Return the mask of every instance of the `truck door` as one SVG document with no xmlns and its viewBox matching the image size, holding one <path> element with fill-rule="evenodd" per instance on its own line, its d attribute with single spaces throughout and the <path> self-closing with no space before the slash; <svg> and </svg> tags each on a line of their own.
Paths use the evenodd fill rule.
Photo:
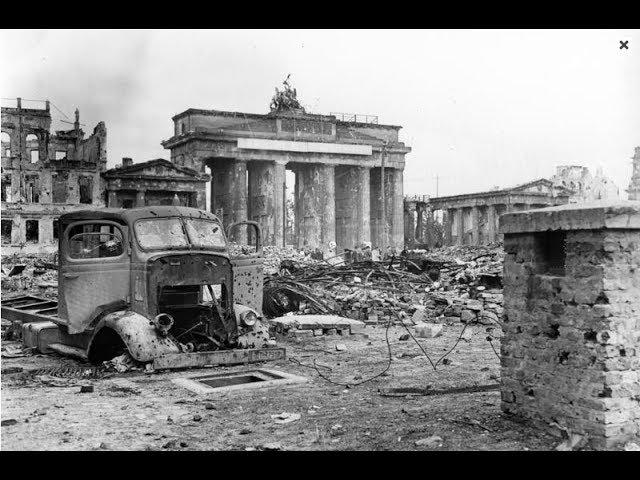
<svg viewBox="0 0 640 480">
<path fill-rule="evenodd" d="M 69 334 L 80 333 L 88 327 L 94 313 L 100 308 L 119 301 L 129 302 L 130 288 L 130 252 L 127 227 L 108 220 L 91 220 L 71 223 L 65 230 L 61 243 L 59 283 L 60 316 L 67 321 Z"/>
<path fill-rule="evenodd" d="M 263 287 L 263 268 L 264 258 L 262 253 L 261 234 L 260 228 L 257 222 L 249 221 L 233 223 L 227 229 L 227 236 L 230 252 L 230 260 L 233 271 L 233 303 L 244 305 L 254 309 L 262 315 Z"/>
</svg>

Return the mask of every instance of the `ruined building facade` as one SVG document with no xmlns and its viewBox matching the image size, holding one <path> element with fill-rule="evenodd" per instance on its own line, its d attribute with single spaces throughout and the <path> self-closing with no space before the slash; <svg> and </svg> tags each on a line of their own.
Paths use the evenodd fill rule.
<svg viewBox="0 0 640 480">
<path fill-rule="evenodd" d="M 426 243 L 424 238 L 417 237 L 417 233 L 424 232 L 423 212 L 428 212 L 432 222 L 434 213 L 440 211 L 441 225 L 444 230 L 442 241 L 443 245 L 484 245 L 503 240 L 498 231 L 498 217 L 505 213 L 540 208 L 568 203 L 571 192 L 562 187 L 556 187 L 550 180 L 541 179 L 506 189 L 499 189 L 483 192 L 425 199 L 421 201 L 409 198 L 405 201 L 406 244 L 410 247 L 415 244 Z M 417 217 L 417 223 L 415 212 L 421 212 Z"/>
<path fill-rule="evenodd" d="M 633 168 L 631 180 L 629 186 L 627 190 L 629 200 L 640 200 L 640 147 L 635 147 L 635 152 L 632 158 L 633 162 Z"/>
<path fill-rule="evenodd" d="M 78 110 L 72 129 L 50 133 L 51 121 L 49 102 L 45 102 L 44 108 L 22 108 L 22 99 L 17 99 L 15 107 L 2 107 L 2 177 L 1 182 L 2 204 L 2 254 L 8 254 L 20 251 L 25 253 L 55 251 L 57 247 L 57 230 L 55 224 L 59 215 L 77 209 L 85 208 L 90 205 L 96 207 L 104 206 L 104 189 L 101 174 L 106 169 L 106 128 L 103 122 L 98 123 L 88 138 L 80 127 Z"/>
<path fill-rule="evenodd" d="M 598 168 L 595 175 L 592 175 L 587 167 L 572 165 L 556 166 L 556 174 L 550 179 L 556 187 L 562 187 L 572 192 L 569 198 L 569 203 L 577 203 L 590 202 L 600 200 L 615 200 L 619 199 L 619 189 L 612 181 L 604 175 L 602 169 Z"/>
<path fill-rule="evenodd" d="M 327 250 L 332 242 L 336 242 L 338 251 L 369 241 L 375 246 L 402 248 L 404 240 L 403 203 L 403 174 L 406 154 L 411 151 L 398 138 L 399 126 L 385 125 L 332 115 L 307 114 L 300 108 L 278 108 L 267 114 L 256 114 L 210 110 L 189 109 L 173 117 L 174 135 L 161 144 L 171 151 L 171 161 L 178 166 L 190 168 L 202 174 L 211 169 L 211 211 L 221 216 L 226 226 L 235 221 L 254 220 L 260 224 L 265 244 L 283 246 L 285 241 L 286 215 L 286 170 L 295 172 L 294 220 L 295 246 Z"/>
<path fill-rule="evenodd" d="M 206 184 L 210 180 L 210 176 L 199 173 L 186 167 L 180 167 L 164 159 L 156 159 L 134 164 L 132 158 L 122 158 L 122 164 L 103 173 L 107 197 L 107 207 L 114 208 L 130 208 L 154 205 L 177 205 L 191 207 L 206 210 L 206 200 L 205 196 Z"/>
</svg>

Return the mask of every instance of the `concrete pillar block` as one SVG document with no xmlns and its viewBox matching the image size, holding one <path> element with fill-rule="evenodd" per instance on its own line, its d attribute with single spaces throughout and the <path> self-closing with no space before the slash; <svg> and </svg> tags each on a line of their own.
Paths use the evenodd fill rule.
<svg viewBox="0 0 640 480">
<path fill-rule="evenodd" d="M 502 411 L 560 435 L 558 425 L 575 435 L 580 435 L 595 449 L 619 448 L 629 441 L 640 442 L 640 411 L 637 400 L 640 389 L 640 313 L 636 306 L 640 304 L 640 271 L 637 267 L 640 257 L 637 246 L 640 242 L 640 202 L 603 202 L 556 207 L 543 212 L 536 210 L 516 212 L 502 216 L 500 226 L 505 241 L 504 282 L 505 329 L 501 344 L 501 407 Z"/>
</svg>

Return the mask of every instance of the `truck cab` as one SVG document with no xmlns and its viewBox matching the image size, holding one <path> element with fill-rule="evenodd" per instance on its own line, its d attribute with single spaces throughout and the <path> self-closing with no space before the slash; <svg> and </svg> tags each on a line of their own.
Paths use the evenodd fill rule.
<svg viewBox="0 0 640 480">
<path fill-rule="evenodd" d="M 57 325 L 62 345 L 85 351 L 91 363 L 99 363 L 127 351 L 136 361 L 149 362 L 168 355 L 241 349 L 259 349 L 272 347 L 267 326 L 262 320 L 262 252 L 259 226 L 253 221 L 232 225 L 226 233 L 219 219 L 211 213 L 193 208 L 174 206 L 150 206 L 131 209 L 91 209 L 64 214 L 59 219 L 58 309 L 45 319 Z M 232 235 L 235 229 L 253 229 L 249 236 L 256 244 L 239 255 L 230 255 L 227 234 Z"/>
</svg>

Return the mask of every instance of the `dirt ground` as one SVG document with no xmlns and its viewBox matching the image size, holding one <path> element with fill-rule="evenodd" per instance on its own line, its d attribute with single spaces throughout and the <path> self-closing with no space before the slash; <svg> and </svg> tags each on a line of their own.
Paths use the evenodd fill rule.
<svg viewBox="0 0 640 480">
<path fill-rule="evenodd" d="M 558 439 L 510 420 L 500 412 L 500 393 L 496 390 L 486 392 L 394 397 L 382 396 L 379 389 L 410 387 L 441 389 L 493 384 L 499 381 L 499 361 L 486 338 L 486 327 L 474 326 L 468 339 L 463 339 L 446 359 L 450 361 L 434 370 L 413 341 L 398 339 L 407 331 L 401 326 L 390 327 L 389 336 L 393 360 L 387 373 L 359 386 L 347 388 L 323 380 L 311 366 L 313 361 L 331 368 L 321 368 L 322 373 L 337 382 L 356 383 L 384 370 L 388 357 L 384 326 L 368 326 L 365 335 L 325 336 L 300 339 L 277 337 L 278 344 L 287 348 L 287 360 L 264 364 L 151 373 L 131 372 L 90 380 L 36 375 L 28 371 L 42 368 L 81 365 L 74 360 L 52 355 L 2 359 L 2 450 L 256 450 L 269 449 L 292 450 L 551 450 L 559 443 Z M 278 370 L 306 377 L 307 383 L 211 394 L 196 394 L 170 381 L 178 377 L 245 370 L 261 367 Z M 446 325 L 442 337 L 418 340 L 434 360 L 450 349 L 460 334 L 463 325 Z M 280 425 L 270 416 L 284 412 L 300 414 L 300 420 Z M 93 392 L 80 393 L 81 385 L 93 385 Z M 8 373 L 11 367 L 23 367 L 22 373 Z M 343 344 L 346 350 L 336 351 L 336 344 Z M 437 436 L 421 444 L 415 442 Z"/>
</svg>

